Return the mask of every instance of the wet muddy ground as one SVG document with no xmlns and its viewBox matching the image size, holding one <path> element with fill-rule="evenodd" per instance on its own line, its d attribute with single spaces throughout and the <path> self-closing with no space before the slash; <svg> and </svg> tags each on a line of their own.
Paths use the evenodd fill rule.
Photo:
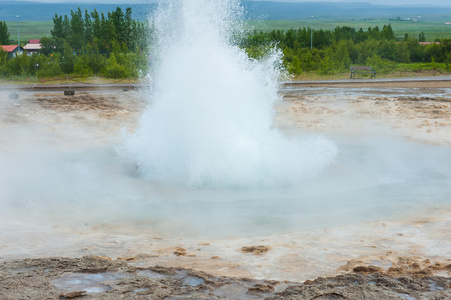
<svg viewBox="0 0 451 300">
<path fill-rule="evenodd" d="M 4 215 L 0 223 L 4 229 L 0 235 L 0 299 L 253 299 L 451 299 L 451 210 L 449 205 L 434 206 L 407 218 L 370 222 L 324 229 L 311 229 L 287 234 L 244 238 L 240 237 L 199 239 L 176 234 L 161 235 L 140 224 L 87 224 L 83 227 L 73 227 L 69 224 L 46 224 L 28 226 L 19 216 L 14 223 Z M 322 84 L 300 83 L 289 85 L 281 89 L 283 100 L 278 105 L 274 126 L 283 130 L 299 130 L 320 134 L 364 135 L 384 128 L 391 134 L 416 143 L 451 145 L 451 81 L 428 82 L 380 82 L 326 83 Z M 63 149 L 80 147 L 87 144 L 108 145 L 115 142 L 117 134 L 124 125 L 132 131 L 146 102 L 145 93 L 134 90 L 95 91 L 91 87 L 89 91 L 76 91 L 75 96 L 64 96 L 61 91 L 18 91 L 19 99 L 10 99 L 11 90 L 0 90 L 0 150 L 7 154 L 12 145 L 23 143 L 18 132 L 40 128 L 52 137 L 38 137 L 46 143 Z"/>
<path fill-rule="evenodd" d="M 69 299 L 77 298 L 88 299 L 287 299 L 447 299 L 451 296 L 451 278 L 431 275 L 427 268 L 410 277 L 397 274 L 399 268 L 393 268 L 394 274 L 387 274 L 380 268 L 372 266 L 367 267 L 361 266 L 353 268 L 348 274 L 331 277 L 322 277 L 302 282 L 266 280 L 256 280 L 248 278 L 216 277 L 204 272 L 189 269 L 153 266 L 148 268 L 133 267 L 124 259 L 113 260 L 107 257 L 86 256 L 79 258 L 52 257 L 48 258 L 15 260 L 4 262 L 0 265 L 0 291 L 1 299 Z M 450 269 L 451 264 L 444 267 Z M 430 266 L 431 270 L 436 266 Z"/>
</svg>

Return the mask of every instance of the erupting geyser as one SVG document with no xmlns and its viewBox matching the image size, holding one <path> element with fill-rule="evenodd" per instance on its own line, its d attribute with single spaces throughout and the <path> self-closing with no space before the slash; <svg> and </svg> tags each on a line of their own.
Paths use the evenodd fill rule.
<svg viewBox="0 0 451 300">
<path fill-rule="evenodd" d="M 245 52 L 234 44 L 234 38 L 244 32 L 244 28 L 240 22 L 243 12 L 236 0 L 213 1 L 209 0 L 180 0 L 161 2 L 155 17 L 155 38 L 152 42 L 153 50 L 153 78 L 154 88 L 149 96 L 151 100 L 141 119 L 136 132 L 129 137 L 124 147 L 124 153 L 135 161 L 144 177 L 151 180 L 194 186 L 227 187 L 272 186 L 297 182 L 315 175 L 333 160 L 337 150 L 333 143 L 322 137 L 288 139 L 271 127 L 274 114 L 273 105 L 278 99 L 277 91 L 279 78 L 281 74 L 280 53 L 274 50 L 260 61 L 249 59 Z"/>
</svg>

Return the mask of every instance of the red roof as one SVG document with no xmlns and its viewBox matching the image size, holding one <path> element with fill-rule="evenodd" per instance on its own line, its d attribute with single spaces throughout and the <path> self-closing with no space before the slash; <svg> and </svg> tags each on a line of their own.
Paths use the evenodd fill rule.
<svg viewBox="0 0 451 300">
<path fill-rule="evenodd" d="M 12 52 L 19 46 L 17 45 L 3 45 L 1 46 L 3 50 L 4 51 L 8 52 Z"/>
<path fill-rule="evenodd" d="M 28 40 L 28 43 L 31 44 L 40 44 L 40 39 L 32 39 Z"/>
</svg>

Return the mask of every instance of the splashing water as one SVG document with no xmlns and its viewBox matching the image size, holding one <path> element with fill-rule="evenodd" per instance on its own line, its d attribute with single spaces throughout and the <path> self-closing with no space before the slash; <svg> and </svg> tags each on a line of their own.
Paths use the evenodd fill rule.
<svg viewBox="0 0 451 300">
<path fill-rule="evenodd" d="M 271 127 L 274 114 L 273 105 L 277 99 L 278 79 L 281 74 L 281 54 L 274 50 L 264 59 L 257 61 L 248 58 L 244 50 L 233 44 L 233 37 L 242 33 L 244 28 L 239 21 L 243 11 L 236 1 L 180 0 L 161 3 L 155 18 L 154 82 L 155 86 L 150 96 L 151 100 L 141 119 L 136 131 L 126 142 L 124 152 L 136 162 L 142 175 L 147 179 L 193 186 L 226 187 L 272 186 L 294 183 L 313 176 L 319 172 L 333 160 L 337 151 L 333 143 L 322 137 L 299 138 L 290 140 Z"/>
</svg>

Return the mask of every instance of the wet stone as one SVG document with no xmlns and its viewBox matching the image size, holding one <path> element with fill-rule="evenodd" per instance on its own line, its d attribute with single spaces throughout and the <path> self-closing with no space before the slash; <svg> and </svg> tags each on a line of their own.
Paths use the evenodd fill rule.
<svg viewBox="0 0 451 300">
<path fill-rule="evenodd" d="M 68 96 L 67 95 L 73 96 L 74 94 L 75 96 L 75 91 L 73 90 L 65 90 L 64 93 L 64 95 Z"/>
<path fill-rule="evenodd" d="M 13 92 L 14 93 L 9 94 L 9 99 L 12 100 L 16 100 L 20 97 L 19 96 L 17 93 Z"/>
</svg>

